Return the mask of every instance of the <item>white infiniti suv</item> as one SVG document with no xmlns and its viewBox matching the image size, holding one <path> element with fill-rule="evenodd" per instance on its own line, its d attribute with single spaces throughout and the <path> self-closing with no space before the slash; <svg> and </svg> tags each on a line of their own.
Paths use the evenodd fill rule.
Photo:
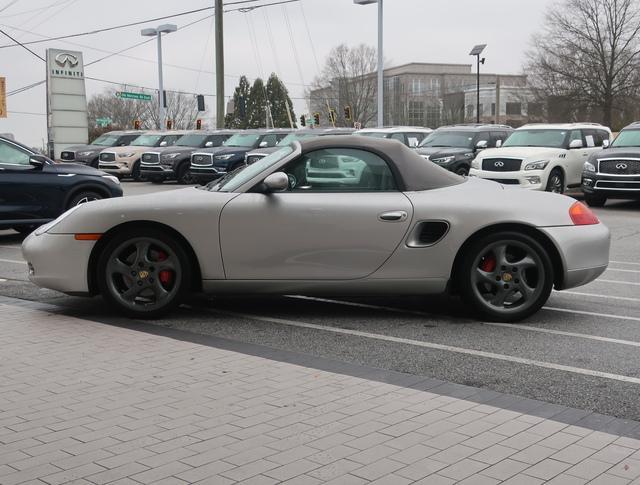
<svg viewBox="0 0 640 485">
<path fill-rule="evenodd" d="M 571 124 L 529 124 L 515 130 L 499 148 L 487 149 L 479 153 L 472 163 L 469 175 L 492 180 L 505 184 L 530 189 L 563 193 L 567 188 L 580 186 L 583 166 L 592 152 L 608 146 L 611 135 L 610 129 L 602 125 L 591 123 L 573 123 Z"/>
</svg>

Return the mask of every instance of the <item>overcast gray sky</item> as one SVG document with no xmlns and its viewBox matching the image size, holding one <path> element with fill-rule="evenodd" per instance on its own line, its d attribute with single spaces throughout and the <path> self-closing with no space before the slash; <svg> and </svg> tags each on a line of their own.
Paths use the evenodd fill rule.
<svg viewBox="0 0 640 485">
<path fill-rule="evenodd" d="M 317 73 L 314 49 L 321 67 L 330 49 L 339 44 L 377 43 L 377 5 L 357 6 L 350 0 L 302 0 L 296 3 L 259 9 L 249 13 L 231 12 L 225 14 L 226 95 L 231 94 L 241 73 L 253 78 L 277 72 L 289 88 L 298 115 L 307 111 L 303 100 L 304 84 L 309 84 Z M 385 0 L 385 56 L 387 67 L 410 62 L 470 63 L 469 51 L 474 44 L 487 43 L 485 72 L 521 73 L 524 56 L 532 34 L 540 28 L 545 10 L 555 0 Z M 74 33 L 167 15 L 212 5 L 214 0 L 109 0 L 0 0 L 0 27 L 21 42 Z M 215 94 L 213 28 L 212 17 L 182 29 L 185 25 L 208 16 L 211 10 L 164 21 L 178 24 L 179 31 L 163 38 L 165 88 L 207 94 Z M 151 42 L 128 51 L 122 56 L 114 56 L 84 69 L 87 76 L 157 88 L 156 45 Z M 40 146 L 46 135 L 45 85 L 8 98 L 9 118 L 0 120 L 0 133 L 9 132 L 28 145 Z M 43 57 L 47 47 L 81 50 L 84 54 L 85 64 L 142 41 L 139 30 L 154 23 L 61 41 L 35 44 L 29 47 Z M 45 79 L 45 64 L 21 47 L 0 49 L 0 75 L 7 78 L 7 91 Z M 108 84 L 86 80 L 87 96 L 102 91 Z M 209 111 L 215 111 L 214 98 L 206 98 Z M 0 46 L 13 43 L 0 33 Z M 293 43 L 298 53 L 300 69 L 295 60 Z M 310 43 L 305 24 L 306 17 L 312 39 Z M 250 32 L 255 32 L 256 43 L 252 42 Z M 275 0 L 261 0 L 257 3 L 269 3 Z"/>
</svg>

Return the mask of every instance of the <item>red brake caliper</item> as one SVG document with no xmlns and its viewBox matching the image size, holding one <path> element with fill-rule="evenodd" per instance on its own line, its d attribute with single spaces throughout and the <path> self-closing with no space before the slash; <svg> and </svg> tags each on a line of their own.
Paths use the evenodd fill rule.
<svg viewBox="0 0 640 485">
<path fill-rule="evenodd" d="M 163 285 L 167 286 L 171 283 L 172 279 L 172 272 L 169 270 L 163 270 L 159 272 L 159 280 Z M 159 263 L 167 259 L 167 254 L 162 251 L 158 251 L 158 255 L 157 257 Z"/>
<path fill-rule="evenodd" d="M 485 256 L 482 260 L 479 267 L 482 271 L 490 273 L 494 271 L 497 263 L 495 257 L 491 254 L 492 255 Z"/>
</svg>

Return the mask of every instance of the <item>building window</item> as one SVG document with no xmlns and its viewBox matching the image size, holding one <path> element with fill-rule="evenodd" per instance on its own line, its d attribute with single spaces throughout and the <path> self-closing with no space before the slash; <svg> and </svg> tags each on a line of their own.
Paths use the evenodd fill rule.
<svg viewBox="0 0 640 485">
<path fill-rule="evenodd" d="M 409 87 L 409 89 L 410 93 L 415 95 L 418 94 L 423 94 L 425 90 L 426 86 L 426 84 L 423 79 L 415 78 L 411 80 Z"/>
<path fill-rule="evenodd" d="M 496 115 L 496 103 L 492 103 L 491 106 L 491 115 L 494 116 Z"/>
<path fill-rule="evenodd" d="M 409 101 L 408 106 L 408 124 L 414 126 L 424 126 L 424 101 Z"/>
<path fill-rule="evenodd" d="M 515 102 L 509 103 L 510 102 L 506 103 L 506 114 L 509 115 L 520 115 L 522 114 L 522 110 L 521 103 L 513 103 Z"/>
</svg>

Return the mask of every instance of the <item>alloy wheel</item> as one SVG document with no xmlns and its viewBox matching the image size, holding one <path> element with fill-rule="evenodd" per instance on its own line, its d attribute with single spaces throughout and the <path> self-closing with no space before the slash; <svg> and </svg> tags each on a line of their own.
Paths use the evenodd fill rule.
<svg viewBox="0 0 640 485">
<path fill-rule="evenodd" d="M 559 174 L 553 173 L 550 177 L 548 185 L 548 191 L 554 193 L 558 193 L 563 194 L 563 182 L 562 178 Z"/>
</svg>

